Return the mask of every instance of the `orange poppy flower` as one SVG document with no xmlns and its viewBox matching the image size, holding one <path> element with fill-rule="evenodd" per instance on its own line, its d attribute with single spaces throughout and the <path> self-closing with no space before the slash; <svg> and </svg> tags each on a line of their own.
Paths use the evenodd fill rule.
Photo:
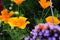
<svg viewBox="0 0 60 40">
<path fill-rule="evenodd" d="M 7 9 L 4 10 L 2 10 L 1 13 L 3 15 L 0 15 L 0 20 L 4 21 L 4 23 L 7 23 L 9 19 L 13 14 L 15 12 L 11 11 L 9 14 Z"/>
<path fill-rule="evenodd" d="M 15 28 L 18 20 L 18 17 L 13 17 L 9 19 L 8 23 L 11 27 L 13 30 L 14 26 Z"/>
<path fill-rule="evenodd" d="M 44 9 L 49 7 L 50 5 L 50 1 L 44 0 L 40 0 L 39 3 L 42 7 L 43 9 L 44 7 Z"/>
<path fill-rule="evenodd" d="M 22 2 L 26 1 L 24 0 L 12 0 L 18 5 L 22 4 Z"/>
<path fill-rule="evenodd" d="M 28 19 L 24 17 L 18 17 L 20 18 L 16 17 L 11 18 L 9 19 L 8 23 L 11 27 L 12 28 L 16 27 L 19 28 L 23 29 L 27 26 L 26 25 L 30 23 L 29 21 L 25 21 Z"/>
<path fill-rule="evenodd" d="M 25 21 L 28 19 L 24 17 L 19 17 L 17 24 L 17 27 L 23 29 L 27 26 L 26 25 L 30 23 L 29 21 Z"/>
<path fill-rule="evenodd" d="M 46 19 L 46 21 L 52 24 L 53 26 L 53 23 L 52 16 L 48 16 Z M 59 24 L 59 21 L 57 17 L 54 17 L 54 24 Z"/>
</svg>

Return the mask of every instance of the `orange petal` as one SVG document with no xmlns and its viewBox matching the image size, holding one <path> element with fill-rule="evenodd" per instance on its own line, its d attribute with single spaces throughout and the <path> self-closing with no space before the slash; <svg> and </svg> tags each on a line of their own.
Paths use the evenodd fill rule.
<svg viewBox="0 0 60 40">
<path fill-rule="evenodd" d="M 12 11 L 8 14 L 11 16 L 15 13 Z"/>
<path fill-rule="evenodd" d="M 48 16 L 46 19 L 46 21 L 52 23 L 53 24 L 52 16 Z M 54 22 L 55 24 L 59 24 L 59 21 L 57 17 L 54 17 Z"/>
<path fill-rule="evenodd" d="M 40 2 L 39 0 L 39 4 L 43 7 L 41 8 L 45 8 L 44 9 L 50 6 L 50 2 L 45 0 L 41 0 Z"/>
<path fill-rule="evenodd" d="M 22 3 L 22 2 L 26 0 L 14 0 L 14 2 L 18 5 Z"/>
<path fill-rule="evenodd" d="M 41 0 L 38 2 L 42 3 L 46 3 L 46 0 Z"/>
<path fill-rule="evenodd" d="M 16 26 L 16 24 L 18 20 L 18 18 L 17 17 L 13 17 L 9 19 L 8 24 L 12 27 Z"/>
<path fill-rule="evenodd" d="M 2 20 L 2 16 L 0 14 L 0 20 Z"/>
<path fill-rule="evenodd" d="M 49 7 L 50 6 L 50 2 L 48 2 L 50 1 L 46 2 L 43 8 L 44 8 L 44 9 Z"/>
<path fill-rule="evenodd" d="M 8 11 L 9 10 L 5 9 L 1 11 L 2 16 L 7 15 L 8 15 Z"/>
</svg>

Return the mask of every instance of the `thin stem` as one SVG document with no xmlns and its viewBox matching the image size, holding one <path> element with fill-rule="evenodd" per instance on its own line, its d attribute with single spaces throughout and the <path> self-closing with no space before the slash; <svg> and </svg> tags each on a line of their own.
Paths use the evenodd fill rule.
<svg viewBox="0 0 60 40">
<path fill-rule="evenodd" d="M 1 26 L 1 19 L 0 21 L 0 28 Z"/>
<path fill-rule="evenodd" d="M 50 5 L 52 16 L 52 20 L 54 25 L 54 16 L 53 11 L 52 0 L 50 0 L 51 5 Z"/>
<path fill-rule="evenodd" d="M 44 16 L 43 18 L 44 14 L 44 10 L 46 9 L 43 9 L 42 13 L 42 17 L 44 20 Z M 43 19 L 42 22 L 44 22 Z"/>
<path fill-rule="evenodd" d="M 3 24 L 3 30 L 4 28 L 4 22 Z M 3 34 L 3 40 L 5 39 Z"/>
<path fill-rule="evenodd" d="M 57 16 L 58 18 L 58 14 L 57 12 Z"/>
<path fill-rule="evenodd" d="M 43 9 L 42 14 L 42 18 L 44 15 L 44 10 L 46 9 Z"/>
<path fill-rule="evenodd" d="M 19 4 L 18 6 L 18 14 L 19 12 Z M 19 18 L 19 15 L 18 16 Z"/>
<path fill-rule="evenodd" d="M 44 17 L 44 19 L 47 15 L 50 9 L 51 8 L 49 8 Z"/>
<path fill-rule="evenodd" d="M 18 6 L 18 13 L 19 11 L 19 4 Z"/>
</svg>

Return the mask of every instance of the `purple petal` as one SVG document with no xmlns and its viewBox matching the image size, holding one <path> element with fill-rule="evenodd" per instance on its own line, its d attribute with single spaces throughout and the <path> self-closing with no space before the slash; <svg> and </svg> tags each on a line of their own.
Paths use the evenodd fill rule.
<svg viewBox="0 0 60 40">
<path fill-rule="evenodd" d="M 60 36 L 59 35 L 59 40 L 60 40 Z"/>
<path fill-rule="evenodd" d="M 57 27 L 57 30 L 60 31 L 60 27 Z"/>
<path fill-rule="evenodd" d="M 37 31 L 36 30 L 32 30 L 30 33 L 35 36 L 37 36 Z"/>
<path fill-rule="evenodd" d="M 54 26 L 49 26 L 52 31 L 54 28 Z"/>
<path fill-rule="evenodd" d="M 33 40 L 31 37 L 30 40 Z"/>
<path fill-rule="evenodd" d="M 48 23 L 45 23 L 44 26 L 46 28 L 49 26 Z"/>
<path fill-rule="evenodd" d="M 56 33 L 53 35 L 56 37 L 58 37 L 58 34 Z"/>
<path fill-rule="evenodd" d="M 37 26 L 36 24 L 35 29 L 38 30 L 39 28 L 38 24 Z"/>
<path fill-rule="evenodd" d="M 52 37 L 52 40 L 56 40 L 56 38 L 54 37 Z"/>
<path fill-rule="evenodd" d="M 26 36 L 25 40 L 29 40 L 31 38 L 27 37 Z"/>
<path fill-rule="evenodd" d="M 49 33 L 49 30 L 45 30 L 45 33 Z"/>
<path fill-rule="evenodd" d="M 44 30 L 40 31 L 43 33 L 46 31 Z"/>
<path fill-rule="evenodd" d="M 54 29 L 56 29 L 60 26 L 54 25 Z"/>
<path fill-rule="evenodd" d="M 39 32 L 39 34 L 41 37 L 43 33 L 41 32 Z"/>
<path fill-rule="evenodd" d="M 50 38 L 49 36 L 48 40 L 52 40 L 51 36 Z"/>
<path fill-rule="evenodd" d="M 46 36 L 48 35 L 44 33 L 44 36 Z"/>
<path fill-rule="evenodd" d="M 33 39 L 36 39 L 36 36 L 33 36 Z"/>
<path fill-rule="evenodd" d="M 44 33 L 44 36 L 49 36 L 51 34 L 47 33 Z"/>
</svg>

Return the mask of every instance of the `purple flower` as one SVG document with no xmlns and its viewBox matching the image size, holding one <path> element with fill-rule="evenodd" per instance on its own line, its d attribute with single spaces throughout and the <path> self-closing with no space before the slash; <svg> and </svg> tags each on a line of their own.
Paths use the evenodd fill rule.
<svg viewBox="0 0 60 40">
<path fill-rule="evenodd" d="M 48 37 L 50 34 L 47 34 Z"/>
<path fill-rule="evenodd" d="M 54 37 L 58 37 L 58 34 L 56 33 L 55 32 Z"/>
<path fill-rule="evenodd" d="M 39 36 L 40 39 L 42 39 L 42 36 Z"/>
<path fill-rule="evenodd" d="M 33 36 L 33 39 L 35 40 L 36 38 L 36 36 Z"/>
<path fill-rule="evenodd" d="M 60 40 L 60 36 L 59 35 L 59 40 Z"/>
<path fill-rule="evenodd" d="M 60 31 L 60 27 L 58 25 L 57 30 Z"/>
<path fill-rule="evenodd" d="M 31 37 L 30 40 L 33 40 Z"/>
<path fill-rule="evenodd" d="M 58 25 L 54 25 L 54 29 L 57 29 L 59 26 Z"/>
<path fill-rule="evenodd" d="M 39 28 L 38 24 L 37 26 L 36 24 L 35 29 L 38 30 Z"/>
<path fill-rule="evenodd" d="M 49 36 L 49 34 L 48 33 L 44 33 L 44 36 Z"/>
<path fill-rule="evenodd" d="M 42 36 L 43 33 L 41 32 L 39 32 L 39 36 Z"/>
<path fill-rule="evenodd" d="M 52 40 L 51 36 L 50 38 L 49 36 L 48 40 Z"/>
<path fill-rule="evenodd" d="M 27 37 L 23 40 L 29 40 L 31 38 Z"/>
<path fill-rule="evenodd" d="M 40 32 L 40 28 L 38 24 L 37 26 L 36 24 L 35 29 L 37 32 Z"/>
<path fill-rule="evenodd" d="M 44 36 L 47 36 L 46 32 L 45 34 L 44 32 Z"/>
<path fill-rule="evenodd" d="M 52 40 L 56 40 L 56 38 L 54 37 L 52 37 Z"/>
<path fill-rule="evenodd" d="M 40 31 L 43 33 L 46 31 L 44 30 Z"/>
<path fill-rule="evenodd" d="M 34 37 L 30 38 L 30 40 L 36 40 L 36 36 L 32 36 Z"/>
<path fill-rule="evenodd" d="M 48 38 L 48 40 L 56 40 L 56 38 L 54 38 L 59 36 L 60 35 L 56 32 L 59 31 L 60 31 L 60 26 L 56 25 L 52 25 L 49 23 L 44 23 L 46 24 L 40 23 L 40 24 L 35 26 L 35 29 L 34 29 L 29 33 L 33 35 L 24 39 L 27 40 L 36 40 L 37 36 L 38 38 L 39 36 L 40 40 L 47 40 L 47 36 Z M 43 26 L 42 28 L 43 25 L 45 29 L 46 28 L 45 30 L 42 30 Z M 51 31 L 51 35 L 50 33 Z M 60 40 L 60 36 L 59 39 Z M 39 31 L 39 32 L 38 33 L 38 31 Z M 31 38 L 30 39 L 30 37 L 31 37 Z M 45 39 L 45 37 L 46 37 L 46 38 Z"/>
<path fill-rule="evenodd" d="M 55 27 L 51 25 L 49 26 L 50 30 L 53 30 L 54 28 Z"/>
<path fill-rule="evenodd" d="M 37 31 L 35 30 L 33 30 L 29 33 L 32 34 L 33 36 L 37 36 Z"/>
<path fill-rule="evenodd" d="M 49 30 L 45 30 L 45 33 L 49 33 Z"/>
<path fill-rule="evenodd" d="M 50 25 L 47 23 L 45 23 L 44 26 L 46 28 Z"/>
</svg>

